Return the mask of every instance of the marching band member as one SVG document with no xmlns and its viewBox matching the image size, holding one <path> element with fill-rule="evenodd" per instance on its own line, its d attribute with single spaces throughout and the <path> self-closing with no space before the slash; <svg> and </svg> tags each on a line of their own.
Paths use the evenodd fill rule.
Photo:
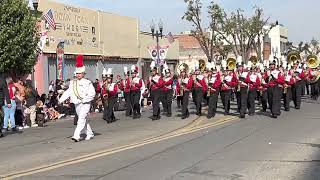
<svg viewBox="0 0 320 180">
<path fill-rule="evenodd" d="M 125 102 L 126 102 L 125 106 L 126 110 L 125 115 L 128 116 L 132 115 L 132 106 L 130 92 L 131 86 L 130 88 L 131 81 L 130 76 L 130 72 L 127 67 L 124 67 L 124 79 L 120 79 L 119 86 L 119 87 L 124 93 Z"/>
<path fill-rule="evenodd" d="M 290 111 L 290 103 L 292 96 L 292 87 L 295 83 L 295 80 L 292 75 L 293 75 L 293 72 L 290 65 L 289 64 L 287 68 L 286 69 L 286 65 L 284 66 L 285 72 L 284 71 L 285 77 L 285 81 L 283 94 L 284 104 L 285 111 Z"/>
<path fill-rule="evenodd" d="M 180 76 L 177 83 L 176 89 L 180 96 L 182 96 L 182 119 L 185 119 L 189 117 L 188 105 L 189 103 L 189 97 L 193 84 L 193 80 L 191 76 L 189 78 L 186 71 L 188 70 L 184 67 L 180 65 L 182 67 L 179 67 L 180 75 Z"/>
<path fill-rule="evenodd" d="M 113 78 L 112 69 L 110 68 L 109 67 L 107 72 L 105 68 L 103 74 L 103 75 L 107 77 L 107 81 L 105 82 L 104 83 L 102 89 L 102 95 L 104 103 L 104 108 L 103 119 L 107 121 L 107 123 L 111 123 L 115 121 L 116 121 L 116 119 L 114 115 L 114 106 L 117 100 L 118 90 L 118 84 L 113 82 Z"/>
<path fill-rule="evenodd" d="M 138 67 L 134 65 L 132 65 L 131 68 L 131 77 L 132 79 L 128 82 L 130 83 L 130 87 L 131 105 L 133 113 L 133 119 L 136 119 L 141 117 L 140 104 L 141 93 L 141 89 L 143 85 L 142 79 L 139 77 L 138 76 Z"/>
<path fill-rule="evenodd" d="M 163 69 L 164 78 L 163 79 L 164 85 L 162 89 L 163 95 L 163 102 L 164 112 L 168 113 L 167 114 L 167 117 L 171 117 L 172 115 L 172 106 L 173 89 L 172 90 L 173 82 L 173 78 L 171 74 L 170 70 L 167 65 L 168 64 L 164 64 Z"/>
<path fill-rule="evenodd" d="M 207 85 L 205 81 L 205 77 L 202 75 L 201 74 L 200 68 L 198 62 L 195 67 L 195 71 L 193 77 L 192 75 L 193 81 L 194 96 L 196 108 L 196 115 L 201 116 L 201 112 L 203 99 L 203 95 L 206 91 L 207 87 Z"/>
<path fill-rule="evenodd" d="M 282 90 L 280 86 L 282 86 L 284 83 L 284 76 L 280 71 L 276 69 L 276 61 L 271 61 L 269 67 L 270 65 L 270 70 L 266 72 L 264 78 L 265 80 L 268 84 L 268 90 L 267 88 L 268 94 L 268 102 L 272 115 L 273 118 L 277 118 L 281 113 L 281 102 Z"/>
<path fill-rule="evenodd" d="M 72 137 L 72 138 L 75 142 L 79 142 L 80 140 L 80 135 L 83 130 L 86 134 L 86 136 L 85 140 L 89 140 L 94 137 L 94 134 L 87 119 L 87 116 L 89 113 L 91 105 L 91 101 L 94 100 L 95 95 L 96 93 L 93 85 L 92 82 L 85 78 L 84 79 L 85 73 L 85 67 L 83 63 L 83 57 L 82 55 L 78 55 L 76 59 L 76 79 L 72 80 L 70 83 L 69 87 L 63 94 L 59 100 L 60 105 L 62 103 L 69 98 L 71 102 L 75 104 L 76 111 L 78 118 L 78 120 L 76 128 Z"/>
<path fill-rule="evenodd" d="M 219 72 L 217 72 L 217 70 L 213 63 L 208 63 L 207 66 L 207 75 L 206 82 L 208 86 L 207 92 L 208 104 L 208 113 L 207 118 L 210 119 L 214 117 L 216 113 L 217 107 L 218 98 L 221 86 L 221 76 Z"/>
<path fill-rule="evenodd" d="M 244 67 L 244 65 L 242 63 L 238 65 L 238 75 L 237 79 L 238 81 L 238 85 L 236 94 L 238 110 L 240 114 L 240 118 L 245 118 L 245 115 L 247 111 L 248 95 L 248 84 L 250 80 L 248 69 L 247 68 L 249 67 Z"/>
<path fill-rule="evenodd" d="M 311 99 L 313 100 L 317 100 L 319 95 L 319 89 L 318 80 L 320 79 L 319 76 L 320 76 L 317 68 L 309 68 L 308 71 L 307 76 L 307 80 L 310 84 L 311 88 Z"/>
<path fill-rule="evenodd" d="M 249 86 L 248 97 L 248 106 L 249 116 L 253 116 L 255 113 L 255 100 L 257 96 L 257 91 L 260 86 L 261 82 L 258 74 L 257 73 L 257 66 L 252 66 L 250 70 L 248 82 Z"/>
<path fill-rule="evenodd" d="M 238 83 L 238 81 L 236 75 L 233 70 L 234 69 L 229 69 L 227 66 L 226 69 L 223 74 L 221 79 L 222 81 L 221 93 L 220 94 L 225 111 L 224 115 L 229 115 L 230 113 L 230 103 L 231 93 L 232 89 L 234 89 Z"/>
<path fill-rule="evenodd" d="M 261 85 L 259 89 L 260 94 L 261 98 L 262 112 L 266 112 L 266 111 L 268 107 L 268 95 L 267 91 L 268 87 L 268 83 L 266 81 L 264 77 L 264 74 L 268 71 L 267 67 L 263 64 L 264 65 L 260 65 L 261 74 L 259 75 L 261 80 Z"/>
<path fill-rule="evenodd" d="M 295 79 L 295 83 L 293 87 L 292 88 L 292 97 L 294 102 L 295 108 L 296 109 L 300 109 L 301 102 L 301 98 L 302 92 L 304 88 L 304 84 L 305 74 L 303 70 L 303 69 L 298 67 L 299 63 L 298 61 L 294 62 L 293 63 L 293 76 Z"/>
<path fill-rule="evenodd" d="M 161 90 L 163 87 L 163 80 L 161 76 L 157 73 L 157 67 L 155 67 L 155 63 L 153 60 L 150 66 L 151 68 L 151 75 L 148 80 L 147 83 L 147 87 L 149 87 L 152 99 L 153 113 L 153 114 L 150 118 L 150 119 L 155 120 L 159 120 L 160 118 L 160 106 Z"/>
</svg>

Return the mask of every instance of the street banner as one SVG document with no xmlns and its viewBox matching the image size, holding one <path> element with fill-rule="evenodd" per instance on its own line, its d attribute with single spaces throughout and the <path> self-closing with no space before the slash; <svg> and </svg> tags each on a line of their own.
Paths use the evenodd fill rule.
<svg viewBox="0 0 320 180">
<path fill-rule="evenodd" d="M 57 54 L 57 58 L 56 69 L 57 79 L 62 80 L 64 80 L 64 43 L 59 43 L 57 47 L 56 54 Z"/>
<path fill-rule="evenodd" d="M 152 46 L 148 47 L 148 50 L 152 59 L 156 62 L 156 64 L 158 67 L 165 64 L 165 59 L 168 51 L 169 45 L 166 45 L 162 46 Z M 158 56 L 158 51 L 159 53 L 159 59 Z"/>
</svg>

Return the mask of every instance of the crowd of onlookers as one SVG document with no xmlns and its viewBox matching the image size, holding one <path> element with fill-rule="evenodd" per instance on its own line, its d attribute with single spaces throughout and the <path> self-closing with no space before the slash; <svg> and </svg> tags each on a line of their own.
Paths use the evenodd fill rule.
<svg viewBox="0 0 320 180">
<path fill-rule="evenodd" d="M 57 80 L 55 83 L 52 81 L 49 86 L 49 93 L 45 94 L 39 95 L 37 91 L 33 86 L 33 82 L 30 80 L 23 81 L 19 79 L 6 78 L 5 84 L 7 84 L 6 88 L 9 90 L 7 91 L 3 88 L 1 95 L 3 100 L 2 110 L 1 113 L 3 117 L 1 117 L 2 121 L 2 133 L 9 131 L 15 131 L 31 127 L 43 127 L 46 122 L 51 121 L 55 121 L 68 115 L 72 117 L 76 115 L 74 106 L 72 103 L 68 102 L 61 104 L 58 103 L 58 99 L 67 88 L 68 88 L 69 80 L 65 81 L 61 81 Z M 9 99 L 11 101 L 8 103 Z"/>
</svg>

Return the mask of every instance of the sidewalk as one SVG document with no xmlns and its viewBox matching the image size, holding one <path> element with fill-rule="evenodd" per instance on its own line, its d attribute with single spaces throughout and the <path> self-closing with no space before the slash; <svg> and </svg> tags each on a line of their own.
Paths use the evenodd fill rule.
<svg viewBox="0 0 320 180">
<path fill-rule="evenodd" d="M 82 141 L 78 143 L 74 143 L 70 138 L 72 135 L 75 127 L 72 119 L 68 118 L 49 123 L 43 128 L 30 128 L 15 134 L 9 135 L 4 138 L 0 139 L 0 158 L 2 163 L 0 165 L 0 174 L 6 174 L 29 169 L 35 167 L 73 158 L 94 152 L 113 148 L 129 144 L 153 137 L 162 135 L 170 132 L 187 125 L 197 119 L 201 119 L 201 123 L 207 123 L 205 115 L 199 118 L 194 113 L 195 109 L 190 106 L 191 117 L 184 120 L 176 116 L 181 113 L 177 110 L 173 110 L 173 115 L 170 119 L 163 115 L 160 121 L 152 121 L 147 117 L 151 116 L 151 109 L 143 109 L 142 119 L 134 119 L 124 116 L 124 112 L 116 112 L 116 117 L 121 120 L 111 124 L 108 124 L 101 118 L 102 114 L 92 114 L 90 117 L 90 123 L 96 135 L 94 139 L 90 141 Z M 218 113 L 215 119 L 208 120 L 212 122 L 220 119 L 224 116 Z M 200 123 L 199 121 L 195 123 Z"/>
</svg>

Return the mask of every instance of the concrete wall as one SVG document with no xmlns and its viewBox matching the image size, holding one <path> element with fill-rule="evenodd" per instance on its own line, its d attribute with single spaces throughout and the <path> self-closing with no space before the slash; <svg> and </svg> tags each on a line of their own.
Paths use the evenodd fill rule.
<svg viewBox="0 0 320 180">
<path fill-rule="evenodd" d="M 40 0 L 39 9 L 44 12 L 46 12 L 50 9 L 52 9 L 57 28 L 56 30 L 46 28 L 46 24 L 42 20 L 41 27 L 42 31 L 48 31 L 48 38 L 50 42 L 47 46 L 45 44 L 44 53 L 55 53 L 58 43 L 63 39 L 65 43 L 65 54 L 76 54 L 80 53 L 86 55 L 120 56 L 123 57 L 139 57 L 139 50 L 138 43 L 139 33 L 138 19 L 129 17 L 122 16 L 105 12 L 72 6 L 67 5 L 46 0 Z"/>
</svg>

